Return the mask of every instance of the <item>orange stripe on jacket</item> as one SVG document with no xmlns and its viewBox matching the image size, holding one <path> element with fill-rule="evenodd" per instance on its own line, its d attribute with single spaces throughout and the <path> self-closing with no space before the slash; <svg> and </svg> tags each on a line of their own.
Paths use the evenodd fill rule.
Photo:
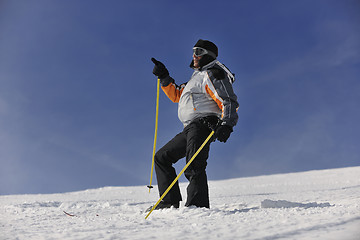
<svg viewBox="0 0 360 240">
<path fill-rule="evenodd" d="M 164 92 L 168 97 L 169 99 L 175 103 L 178 103 L 180 99 L 180 97 L 184 88 L 185 87 L 180 88 L 180 89 L 176 87 L 177 86 L 173 83 L 172 83 L 167 86 L 163 87 L 163 86 L 161 87 Z"/>
<path fill-rule="evenodd" d="M 223 111 L 223 105 L 222 101 L 218 99 L 213 91 L 212 92 L 210 88 L 207 84 L 205 87 L 206 91 L 217 104 L 219 108 Z"/>
</svg>

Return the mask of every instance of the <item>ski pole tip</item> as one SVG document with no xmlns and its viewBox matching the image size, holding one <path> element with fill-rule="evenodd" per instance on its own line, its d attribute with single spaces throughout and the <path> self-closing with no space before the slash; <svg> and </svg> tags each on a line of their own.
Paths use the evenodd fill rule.
<svg viewBox="0 0 360 240">
<path fill-rule="evenodd" d="M 150 189 L 154 187 L 149 185 L 147 187 Z"/>
</svg>

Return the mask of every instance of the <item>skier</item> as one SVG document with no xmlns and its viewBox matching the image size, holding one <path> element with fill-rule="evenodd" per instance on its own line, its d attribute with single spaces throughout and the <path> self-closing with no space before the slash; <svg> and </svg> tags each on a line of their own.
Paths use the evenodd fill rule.
<svg viewBox="0 0 360 240">
<path fill-rule="evenodd" d="M 168 71 L 164 64 L 153 58 L 151 59 L 155 65 L 153 69 L 153 74 L 159 77 L 163 92 L 174 102 L 178 103 L 178 116 L 184 127 L 183 131 L 178 134 L 158 151 L 155 155 L 155 168 L 160 197 L 177 176 L 174 168 L 172 165 L 182 158 L 186 157 L 187 162 L 198 149 L 213 130 L 215 131 L 214 138 L 222 142 L 226 142 L 238 120 L 237 110 L 238 106 L 237 97 L 233 91 L 232 84 L 235 79 L 233 74 L 222 64 L 216 59 L 218 55 L 218 49 L 216 45 L 210 41 L 199 39 L 193 49 L 193 59 L 190 65 L 194 70 L 193 74 L 188 82 L 180 85 L 176 85 L 174 79 L 170 76 Z M 210 208 L 206 169 L 210 146 L 210 141 L 209 141 L 184 173 L 189 182 L 187 189 L 187 200 L 184 206 L 192 206 Z M 155 209 L 172 208 L 170 207 L 179 208 L 179 203 L 182 199 L 178 183 L 177 182 Z M 147 210 L 150 211 L 151 207 Z"/>
</svg>

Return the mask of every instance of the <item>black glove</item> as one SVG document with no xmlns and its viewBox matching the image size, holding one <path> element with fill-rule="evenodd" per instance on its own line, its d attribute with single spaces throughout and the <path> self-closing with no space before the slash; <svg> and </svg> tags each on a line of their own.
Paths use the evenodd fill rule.
<svg viewBox="0 0 360 240">
<path fill-rule="evenodd" d="M 169 73 L 164 64 L 159 61 L 158 62 L 155 58 L 151 58 L 152 61 L 155 65 L 153 69 L 153 74 L 157 76 L 160 79 L 167 78 L 165 77 L 169 76 Z"/>
<path fill-rule="evenodd" d="M 226 142 L 230 136 L 231 132 L 233 132 L 233 130 L 231 126 L 225 125 L 220 125 L 220 126 L 216 128 L 215 133 L 215 137 L 221 142 Z"/>
</svg>

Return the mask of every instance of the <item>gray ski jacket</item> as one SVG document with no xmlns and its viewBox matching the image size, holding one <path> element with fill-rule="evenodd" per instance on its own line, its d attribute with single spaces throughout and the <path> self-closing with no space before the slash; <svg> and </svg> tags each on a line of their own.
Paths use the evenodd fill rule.
<svg viewBox="0 0 360 240">
<path fill-rule="evenodd" d="M 176 85 L 174 79 L 169 76 L 161 80 L 162 89 L 171 101 L 178 103 L 178 117 L 185 127 L 196 118 L 214 115 L 218 116 L 222 121 L 221 125 L 228 125 L 232 127 L 236 125 L 238 118 L 237 110 L 239 105 L 237 101 L 237 97 L 233 91 L 232 84 L 235 80 L 233 74 L 222 64 L 218 60 L 214 60 L 200 69 L 194 69 L 194 72 L 188 82 L 180 85 Z"/>
</svg>

